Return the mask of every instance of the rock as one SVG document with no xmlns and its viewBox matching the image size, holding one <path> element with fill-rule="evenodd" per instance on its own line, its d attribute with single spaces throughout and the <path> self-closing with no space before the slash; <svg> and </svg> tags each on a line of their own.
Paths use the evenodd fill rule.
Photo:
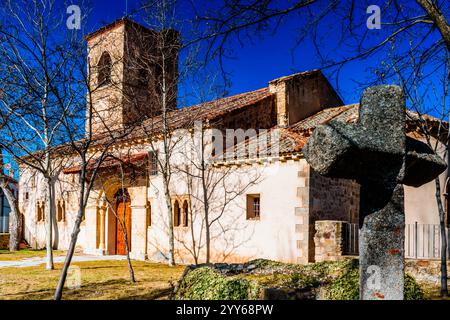
<svg viewBox="0 0 450 320">
<path fill-rule="evenodd" d="M 252 270 L 256 269 L 256 265 L 252 264 L 251 264 L 246 267 L 248 271 L 252 271 Z"/>
</svg>

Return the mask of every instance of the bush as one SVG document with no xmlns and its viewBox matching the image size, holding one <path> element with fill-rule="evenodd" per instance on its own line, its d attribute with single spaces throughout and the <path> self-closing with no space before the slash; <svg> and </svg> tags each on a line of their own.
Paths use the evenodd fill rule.
<svg viewBox="0 0 450 320">
<path fill-rule="evenodd" d="M 259 299 L 264 288 L 295 289 L 311 289 L 315 292 L 320 292 L 321 298 L 332 300 L 359 300 L 359 269 L 357 260 L 346 260 L 335 262 L 324 262 L 306 265 L 284 264 L 261 259 L 251 263 L 258 267 L 251 273 L 244 273 L 237 275 L 227 276 L 209 267 L 202 267 L 189 272 L 181 282 L 174 299 L 197 300 L 248 300 Z M 405 300 L 419 300 L 424 298 L 424 293 L 412 276 L 405 274 Z"/>
<path fill-rule="evenodd" d="M 405 276 L 405 289 L 404 296 L 405 300 L 423 300 L 424 298 L 424 293 L 420 286 L 419 285 L 411 275 L 407 274 Z"/>
<path fill-rule="evenodd" d="M 188 273 L 188 274 L 182 281 L 179 288 L 175 294 L 175 299 L 186 300 L 238 300 L 257 299 L 258 289 L 254 282 L 236 276 L 234 277 L 227 277 L 216 271 L 208 267 L 196 269 Z"/>
<path fill-rule="evenodd" d="M 325 288 L 325 299 L 332 300 L 359 300 L 359 272 L 358 268 L 354 268 L 347 271 L 345 274 L 338 278 Z"/>
</svg>

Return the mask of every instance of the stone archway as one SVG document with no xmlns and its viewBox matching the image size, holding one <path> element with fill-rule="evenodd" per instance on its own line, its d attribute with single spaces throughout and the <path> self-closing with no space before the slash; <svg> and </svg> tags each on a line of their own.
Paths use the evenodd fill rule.
<svg viewBox="0 0 450 320">
<path fill-rule="evenodd" d="M 141 178 L 132 180 L 127 177 L 121 179 L 113 172 L 102 172 L 97 181 L 94 187 L 90 197 L 89 205 L 86 211 L 86 225 L 89 229 L 87 233 L 87 241 L 88 246 L 85 252 L 95 254 L 106 255 L 126 254 L 123 250 L 123 232 L 117 222 L 116 215 L 117 209 L 119 209 L 119 215 L 125 212 L 128 242 L 131 258 L 142 260 L 146 258 L 147 248 L 147 184 L 145 175 Z M 119 190 L 124 190 L 128 193 L 126 204 L 122 207 L 117 207 L 115 199 Z"/>
</svg>

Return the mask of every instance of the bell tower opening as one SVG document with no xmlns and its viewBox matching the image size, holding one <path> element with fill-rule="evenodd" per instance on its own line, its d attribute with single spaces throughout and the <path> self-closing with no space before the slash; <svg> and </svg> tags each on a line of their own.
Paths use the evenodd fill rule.
<svg viewBox="0 0 450 320">
<path fill-rule="evenodd" d="M 176 110 L 177 104 L 179 32 L 171 29 L 158 31 L 149 29 L 127 18 L 122 18 L 86 36 L 88 46 L 89 82 L 90 91 L 87 101 L 92 104 L 92 114 L 88 113 L 91 108 L 87 108 L 86 118 L 91 117 L 92 121 L 86 121 L 86 132 L 91 132 L 95 135 L 100 135 L 109 131 L 120 130 L 138 125 L 144 120 L 159 115 L 164 106 L 167 110 Z M 165 95 L 165 99 L 162 99 L 162 91 Z M 160 87 L 163 82 L 165 87 Z M 92 123 L 92 128 L 88 126 Z"/>
<path fill-rule="evenodd" d="M 97 66 L 98 72 L 98 78 L 97 82 L 99 87 L 107 85 L 111 83 L 111 73 L 112 65 L 111 58 L 108 52 L 104 51 L 101 57 Z"/>
</svg>

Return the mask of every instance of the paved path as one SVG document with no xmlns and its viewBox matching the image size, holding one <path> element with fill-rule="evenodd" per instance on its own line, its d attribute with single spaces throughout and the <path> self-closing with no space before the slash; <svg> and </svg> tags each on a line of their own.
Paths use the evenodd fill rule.
<svg viewBox="0 0 450 320">
<path fill-rule="evenodd" d="M 21 260 L 9 261 L 0 261 L 0 268 L 5 267 L 27 267 L 38 266 L 46 263 L 45 257 L 34 257 L 32 258 L 26 258 Z M 73 257 L 72 262 L 96 261 L 113 260 L 126 260 L 126 256 L 108 255 L 104 256 L 82 255 L 77 255 Z M 65 256 L 58 256 L 53 258 L 55 263 L 64 262 Z"/>
</svg>

